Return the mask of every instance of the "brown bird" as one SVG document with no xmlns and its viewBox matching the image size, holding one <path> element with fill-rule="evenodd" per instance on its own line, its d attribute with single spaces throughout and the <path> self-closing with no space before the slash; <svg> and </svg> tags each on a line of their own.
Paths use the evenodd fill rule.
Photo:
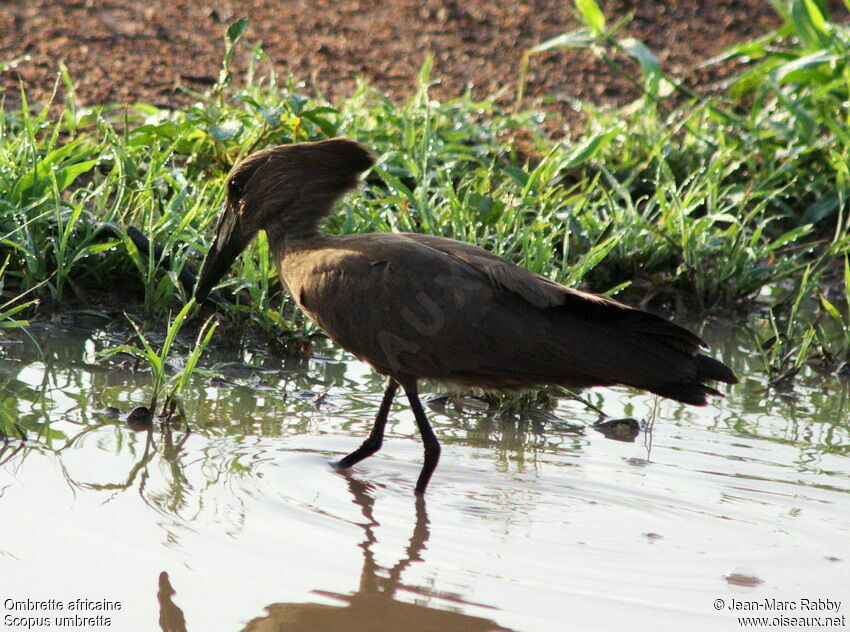
<svg viewBox="0 0 850 632">
<path fill-rule="evenodd" d="M 349 138 L 268 148 L 247 157 L 233 169 L 228 179 L 227 197 L 212 246 L 206 257 L 194 295 L 202 302 L 259 230 L 266 230 L 282 281 L 300 308 L 336 343 L 389 379 L 372 431 L 360 447 L 336 464 L 345 469 L 380 450 L 391 403 L 399 386 L 405 390 L 424 444 L 424 462 L 415 490 L 422 495 L 439 460 L 440 446 L 419 400 L 417 384 L 421 378 L 455 387 L 501 390 L 560 384 L 570 388 L 624 384 L 690 404 L 704 405 L 708 394 L 720 395 L 708 381 L 738 382 L 732 371 L 722 363 L 698 352 L 706 344 L 691 332 L 667 320 L 601 296 L 570 289 L 528 271 L 474 245 L 425 234 L 388 234 L 332 235 L 321 232 L 320 225 L 340 196 L 357 186 L 360 174 L 375 164 L 372 152 Z"/>
</svg>

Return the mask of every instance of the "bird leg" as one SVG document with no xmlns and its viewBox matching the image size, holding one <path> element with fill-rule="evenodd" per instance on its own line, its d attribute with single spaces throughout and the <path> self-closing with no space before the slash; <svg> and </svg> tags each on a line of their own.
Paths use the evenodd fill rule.
<svg viewBox="0 0 850 632">
<path fill-rule="evenodd" d="M 377 452 L 382 446 L 384 431 L 391 405 L 398 387 L 398 383 L 391 379 L 389 379 L 380 407 L 370 434 L 360 447 L 336 463 L 337 469 L 346 469 Z"/>
<path fill-rule="evenodd" d="M 407 397 L 414 414 L 417 425 L 424 444 L 424 460 L 422 469 L 415 488 L 415 494 L 420 495 L 424 494 L 430 479 L 439 461 L 441 448 L 426 415 L 418 396 L 415 381 L 413 384 L 404 386 Z"/>
</svg>

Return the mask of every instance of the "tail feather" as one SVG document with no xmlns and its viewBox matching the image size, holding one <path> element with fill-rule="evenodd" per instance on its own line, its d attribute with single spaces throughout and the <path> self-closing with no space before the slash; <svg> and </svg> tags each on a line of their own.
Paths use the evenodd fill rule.
<svg viewBox="0 0 850 632">
<path fill-rule="evenodd" d="M 718 390 L 707 384 L 714 382 L 737 383 L 738 379 L 729 367 L 717 360 L 699 352 L 699 347 L 707 347 L 706 343 L 690 331 L 656 315 L 636 309 L 627 308 L 613 301 L 601 302 L 579 301 L 583 296 L 574 293 L 573 303 L 581 306 L 586 317 L 592 316 L 615 327 L 620 335 L 628 332 L 627 340 L 646 352 L 646 362 L 659 368 L 658 358 L 667 358 L 667 367 L 678 366 L 678 370 L 672 370 L 666 375 L 659 375 L 655 371 L 655 379 L 644 381 L 650 371 L 640 371 L 642 379 L 630 383 L 662 396 L 693 405 L 706 405 L 708 395 L 723 396 Z M 673 350 L 678 359 L 672 362 L 668 350 Z M 620 348 L 620 359 L 626 345 Z"/>
<path fill-rule="evenodd" d="M 697 370 L 697 377 L 704 380 L 714 380 L 732 384 L 738 383 L 738 379 L 728 366 L 717 360 L 708 356 L 700 354 L 696 356 Z"/>
<path fill-rule="evenodd" d="M 724 396 L 719 391 L 704 382 L 711 381 L 720 381 L 728 383 L 737 383 L 738 379 L 728 367 L 719 361 L 704 355 L 698 355 L 693 358 L 696 364 L 697 373 L 693 381 L 686 383 L 669 382 L 650 389 L 653 393 L 685 403 L 701 406 L 707 404 L 707 395 Z"/>
</svg>

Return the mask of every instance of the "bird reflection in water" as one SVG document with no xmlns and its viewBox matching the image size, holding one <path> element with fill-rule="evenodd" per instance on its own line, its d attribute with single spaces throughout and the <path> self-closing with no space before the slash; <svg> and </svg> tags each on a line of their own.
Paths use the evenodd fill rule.
<svg viewBox="0 0 850 632">
<path fill-rule="evenodd" d="M 159 621 L 160 629 L 164 632 L 187 632 L 185 617 L 182 609 L 173 602 L 172 597 L 176 592 L 171 585 L 167 572 L 164 571 L 159 574 L 159 586 L 157 594 L 157 598 L 159 605 Z"/>
<path fill-rule="evenodd" d="M 455 632 L 513 632 L 492 620 L 416 603 L 411 603 L 395 598 L 399 591 L 415 595 L 421 603 L 435 598 L 452 601 L 457 607 L 482 605 L 464 601 L 457 596 L 418 586 L 407 585 L 402 582 L 402 573 L 414 563 L 423 561 L 422 555 L 430 535 L 424 498 L 418 497 L 416 501 L 416 518 L 413 531 L 403 557 L 392 568 L 383 568 L 376 563 L 374 548 L 378 543 L 375 531 L 380 526 L 373 514 L 374 498 L 370 492 L 371 485 L 346 476 L 350 490 L 365 519 L 362 525 L 364 537 L 359 545 L 363 553 L 363 564 L 358 590 L 350 595 L 320 590 L 313 591 L 317 596 L 340 602 L 338 606 L 321 603 L 273 603 L 266 607 L 266 614 L 249 621 L 241 632 L 376 632 L 389 630 L 409 632 L 434 632 L 448 630 Z M 160 575 L 160 626 L 164 632 L 182 632 L 186 630 L 182 611 L 170 600 L 174 592 L 165 573 Z"/>
</svg>

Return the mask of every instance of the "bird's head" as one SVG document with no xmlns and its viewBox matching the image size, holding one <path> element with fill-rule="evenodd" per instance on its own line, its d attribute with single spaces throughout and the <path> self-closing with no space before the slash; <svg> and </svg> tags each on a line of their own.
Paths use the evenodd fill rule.
<svg viewBox="0 0 850 632">
<path fill-rule="evenodd" d="M 259 230 L 266 230 L 273 242 L 288 237 L 305 237 L 315 232 L 320 222 L 330 211 L 335 201 L 346 192 L 357 186 L 360 174 L 374 165 L 374 158 L 369 149 L 345 137 L 312 143 L 304 143 L 267 148 L 250 155 L 234 167 L 227 180 L 226 202 L 218 220 L 215 238 L 203 264 L 195 292 L 197 301 L 202 302 Z"/>
</svg>

